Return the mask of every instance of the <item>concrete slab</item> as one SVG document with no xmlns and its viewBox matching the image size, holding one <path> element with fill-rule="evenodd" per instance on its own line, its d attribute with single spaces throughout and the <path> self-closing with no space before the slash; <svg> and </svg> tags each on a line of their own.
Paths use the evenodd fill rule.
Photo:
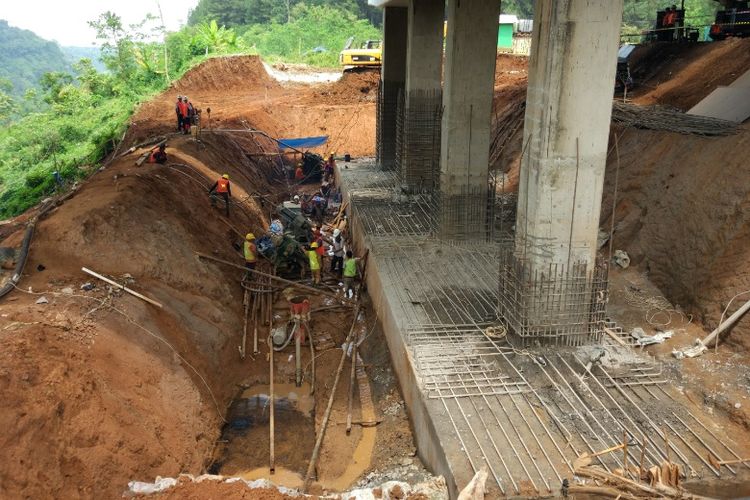
<svg viewBox="0 0 750 500">
<path fill-rule="evenodd" d="M 358 256 L 368 249 L 367 290 L 380 320 L 408 410 L 420 459 L 434 473 L 444 475 L 453 499 L 479 468 L 486 467 L 489 473 L 487 498 L 557 496 L 563 479 L 573 482 L 575 457 L 622 443 L 624 433 L 629 437 L 631 457 L 639 456 L 643 447 L 647 466 L 666 460 L 665 437 L 669 443 L 669 458 L 683 467 L 688 477 L 711 478 L 721 474 L 706 459 L 709 453 L 721 459 L 748 455 L 746 443 L 729 439 L 730 423 L 702 412 L 702 407 L 691 404 L 652 361 L 608 339 L 600 346 L 516 349 L 497 319 L 499 248 L 494 244 L 439 240 L 436 236 L 439 215 L 436 208 L 418 197 L 406 197 L 400 192 L 398 175 L 375 168 L 374 160 L 362 160 L 337 172 L 337 180 L 349 202 L 350 232 Z M 610 471 L 622 466 L 623 456 L 618 453 L 598 456 L 596 464 Z M 606 358 L 586 369 L 587 363 L 598 356 L 602 348 Z"/>
<path fill-rule="evenodd" d="M 729 87 L 733 87 L 750 88 L 750 70 L 749 70 L 735 80 Z"/>
<path fill-rule="evenodd" d="M 741 123 L 750 117 L 750 85 L 746 86 L 728 87 L 719 87 L 688 111 L 687 114 L 716 118 Z"/>
</svg>

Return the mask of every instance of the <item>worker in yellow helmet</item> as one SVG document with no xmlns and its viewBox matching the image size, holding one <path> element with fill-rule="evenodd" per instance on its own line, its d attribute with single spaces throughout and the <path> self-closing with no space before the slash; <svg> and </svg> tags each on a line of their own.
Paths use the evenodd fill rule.
<svg viewBox="0 0 750 500">
<path fill-rule="evenodd" d="M 257 258 L 257 248 L 255 242 L 255 237 L 253 233 L 247 233 L 243 246 L 243 250 L 245 261 L 245 265 L 247 269 L 253 270 L 255 269 Z"/>
<path fill-rule="evenodd" d="M 306 252 L 308 259 L 314 286 L 320 284 L 321 278 L 321 265 L 319 257 L 317 251 L 318 246 L 319 246 L 317 242 L 313 242 L 309 247 Z"/>
<path fill-rule="evenodd" d="M 224 199 L 226 212 L 226 216 L 229 217 L 229 206 L 231 194 L 231 186 L 229 180 L 229 175 L 225 173 L 214 184 L 209 190 L 209 194 L 211 199 L 211 205 L 215 207 L 216 205 L 216 198 L 219 196 Z M 216 195 L 213 195 L 215 191 Z"/>
</svg>

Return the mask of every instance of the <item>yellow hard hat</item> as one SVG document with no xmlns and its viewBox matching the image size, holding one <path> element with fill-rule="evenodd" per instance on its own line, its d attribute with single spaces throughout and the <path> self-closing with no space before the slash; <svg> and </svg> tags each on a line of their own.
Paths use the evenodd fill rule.
<svg viewBox="0 0 750 500">
<path fill-rule="evenodd" d="M 300 162 L 301 163 L 297 163 L 297 167 L 302 167 L 303 164 Z"/>
<path fill-rule="evenodd" d="M 229 175 L 227 174 L 223 174 L 222 176 L 223 178 L 228 180 L 229 179 Z"/>
<path fill-rule="evenodd" d="M 317 242 L 313 242 L 311 245 L 311 248 L 318 248 L 318 244 Z"/>
<path fill-rule="evenodd" d="M 246 238 L 247 241 L 255 239 L 255 237 L 253 233 L 247 233 Z"/>
</svg>

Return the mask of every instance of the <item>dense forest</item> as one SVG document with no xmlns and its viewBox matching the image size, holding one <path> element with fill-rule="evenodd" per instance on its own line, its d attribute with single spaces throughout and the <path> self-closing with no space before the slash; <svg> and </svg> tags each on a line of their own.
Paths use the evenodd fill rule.
<svg viewBox="0 0 750 500">
<path fill-rule="evenodd" d="M 45 73 L 57 71 L 68 71 L 72 69 L 71 64 L 56 43 L 42 39 L 30 31 L 9 26 L 6 21 L 0 19 L 0 122 L 8 116 L 33 109 L 35 98 L 34 89 L 38 87 L 41 79 Z"/>
</svg>

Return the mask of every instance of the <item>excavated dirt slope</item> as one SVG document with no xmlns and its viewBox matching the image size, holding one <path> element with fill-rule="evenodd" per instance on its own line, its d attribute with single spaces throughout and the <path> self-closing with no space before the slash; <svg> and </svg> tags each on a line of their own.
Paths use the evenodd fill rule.
<svg viewBox="0 0 750 500">
<path fill-rule="evenodd" d="M 213 59 L 193 69 L 171 88 L 141 106 L 129 136 L 135 141 L 149 137 L 153 130 L 177 125 L 173 109 L 177 95 L 187 94 L 193 104 L 202 110 L 203 123 L 206 128 L 239 129 L 247 125 L 264 131 L 276 138 L 304 137 L 314 135 L 328 135 L 329 142 L 320 152 L 334 151 L 340 155 L 348 153 L 354 156 L 374 155 L 375 141 L 375 105 L 377 93 L 376 74 L 366 72 L 346 75 L 339 81 L 309 89 L 298 84 L 291 84 L 285 88 L 268 76 L 259 58 L 252 56 L 238 56 Z M 206 110 L 211 108 L 210 119 Z"/>
<path fill-rule="evenodd" d="M 711 138 L 656 131 L 612 128 L 618 138 L 620 166 L 616 223 L 615 246 L 629 252 L 635 265 L 640 265 L 671 301 L 684 307 L 710 328 L 715 326 L 728 300 L 738 292 L 750 289 L 750 267 L 747 263 L 747 250 L 750 246 L 750 231 L 747 208 L 750 201 L 750 184 L 745 182 L 747 158 L 750 153 L 750 128 L 745 124 L 737 134 L 727 137 Z M 629 95 L 637 104 L 660 104 L 688 110 L 719 85 L 727 85 L 750 68 L 750 39 L 704 44 L 657 44 L 639 47 L 633 55 L 632 69 L 636 79 L 636 90 Z M 494 117 L 493 168 L 508 172 L 506 189 L 516 189 L 521 149 L 526 73 L 510 75 L 498 65 Z M 608 159 L 602 214 L 602 227 L 609 228 L 617 158 L 612 147 Z M 750 348 L 746 334 L 750 329 L 744 321 L 729 338 Z M 730 309 L 729 314 L 744 302 L 738 299 Z"/>
<path fill-rule="evenodd" d="M 88 179 L 73 195 L 39 222 L 20 288 L 0 301 L 0 407 L 3 459 L 0 463 L 0 498 L 118 498 L 132 479 L 151 481 L 156 477 L 205 472 L 215 456 L 213 452 L 227 407 L 243 385 L 269 383 L 264 343 L 256 360 L 240 360 L 237 350 L 243 322 L 241 271 L 197 259 L 196 251 L 241 264 L 241 255 L 233 249 L 247 231 L 260 232 L 266 227 L 270 206 L 289 196 L 287 185 L 278 179 L 269 160 L 253 154 L 274 146 L 269 141 L 240 134 L 204 131 L 200 142 L 189 136 L 168 136 L 169 166 L 134 165 L 144 148 L 126 152 Z M 337 140 L 354 154 L 371 154 L 374 143 L 374 104 L 358 96 L 377 94 L 369 75 L 352 75 L 331 85 L 314 87 L 282 87 L 268 77 L 256 57 L 215 58 L 190 72 L 172 88 L 141 106 L 120 150 L 150 138 L 172 133 L 174 125 L 173 103 L 177 94 L 188 94 L 197 107 L 212 108 L 211 127 L 239 128 L 243 120 L 274 135 L 313 135 L 322 129 L 337 135 Z M 360 472 L 397 463 L 414 452 L 404 406 L 397 410 L 383 417 L 371 465 L 368 452 L 357 459 L 350 482 Z M 349 437 L 338 424 L 326 434 L 318 473 L 334 485 L 348 465 L 363 431 L 356 425 Z M 209 202 L 207 187 L 224 172 L 230 174 L 234 199 L 240 201 L 228 222 Z M 329 333 L 335 346 L 342 343 L 352 320 L 350 309 L 317 315 L 313 328 Z M 376 407 L 401 400 L 385 355 L 372 369 L 389 372 L 387 385 L 373 388 Z M 150 305 L 81 272 L 83 266 L 110 277 L 162 303 L 163 309 Z M 35 210 L 0 228 L 0 246 L 16 247 L 23 236 L 23 223 Z M 328 352 L 318 368 L 321 384 L 329 383 L 336 366 L 336 351 Z M 277 375 L 286 381 L 295 368 L 285 355 L 277 361 Z M 343 96 L 340 105 L 319 103 L 321 90 Z M 316 405 L 323 409 L 329 391 L 322 385 L 316 392 Z M 284 446 L 277 447 L 277 467 L 284 465 Z M 93 290 L 80 289 L 88 281 L 96 286 Z M 357 119 L 362 131 L 350 130 Z M 343 418 L 337 405 L 336 422 Z M 276 311 L 285 314 L 285 302 Z M 328 305 L 315 300 L 312 307 Z M 346 405 L 346 393 L 338 399 Z"/>
</svg>

